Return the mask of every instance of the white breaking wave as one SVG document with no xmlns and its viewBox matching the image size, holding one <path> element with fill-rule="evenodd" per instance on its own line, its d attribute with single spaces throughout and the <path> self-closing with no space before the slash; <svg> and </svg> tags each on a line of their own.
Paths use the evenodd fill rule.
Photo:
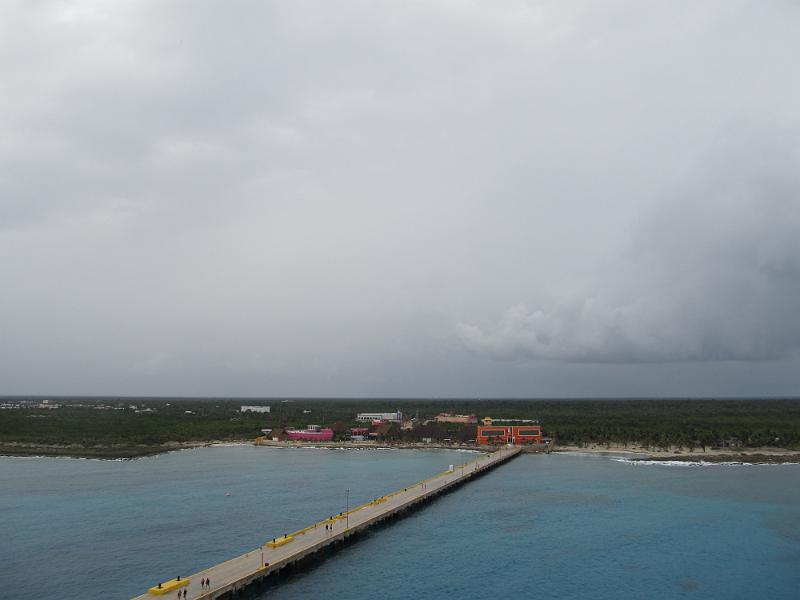
<svg viewBox="0 0 800 600">
<path fill-rule="evenodd" d="M 209 445 L 215 447 L 232 447 L 245 446 L 249 446 L 254 445 L 250 442 L 214 442 Z M 197 447 L 189 448 L 183 448 L 188 450 L 195 449 L 203 447 L 202 445 Z"/>
<path fill-rule="evenodd" d="M 639 460 L 624 458 L 613 458 L 614 461 L 635 465 L 655 465 L 666 466 L 689 467 L 724 466 L 780 466 L 790 464 L 800 464 L 796 462 L 772 463 L 756 463 L 736 461 L 715 462 L 709 461 L 653 460 Z"/>
</svg>

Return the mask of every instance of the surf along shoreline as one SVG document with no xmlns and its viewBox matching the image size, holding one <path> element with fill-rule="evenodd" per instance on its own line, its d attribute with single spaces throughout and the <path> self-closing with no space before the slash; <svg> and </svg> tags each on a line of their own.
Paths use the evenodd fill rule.
<svg viewBox="0 0 800 600">
<path fill-rule="evenodd" d="M 612 456 L 623 456 L 631 460 L 652 461 L 671 461 L 717 463 L 779 464 L 800 462 L 800 450 L 777 448 L 708 448 L 704 451 L 690 451 L 678 448 L 657 449 L 631 444 L 627 446 L 616 445 L 564 446 L 555 445 L 548 449 L 534 448 L 527 450 L 534 452 L 550 452 L 558 454 L 587 454 Z M 115 446 L 47 445 L 15 443 L 0 444 L 0 456 L 88 458 L 113 460 L 142 458 L 175 451 L 230 444 L 253 445 L 252 439 L 216 440 L 181 442 L 174 442 L 158 445 Z M 260 447 L 271 448 L 374 449 L 433 449 L 487 452 L 496 448 L 488 446 L 431 443 L 321 442 L 266 441 Z"/>
<path fill-rule="evenodd" d="M 708 448 L 704 450 L 690 450 L 675 447 L 663 448 L 649 448 L 634 444 L 626 446 L 612 445 L 593 445 L 585 447 L 573 446 L 558 446 L 553 449 L 554 453 L 590 454 L 614 456 L 623 456 L 633 461 L 687 462 L 694 463 L 728 463 L 773 464 L 796 463 L 800 462 L 800 450 L 794 449 L 771 447 L 745 448 Z"/>
</svg>

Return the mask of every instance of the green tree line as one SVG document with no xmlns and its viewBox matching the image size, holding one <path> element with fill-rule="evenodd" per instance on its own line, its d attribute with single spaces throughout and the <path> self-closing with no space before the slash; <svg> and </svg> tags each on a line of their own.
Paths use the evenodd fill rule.
<svg viewBox="0 0 800 600">
<path fill-rule="evenodd" d="M 107 445 L 161 445 L 169 442 L 244 439 L 256 437 L 262 428 L 303 427 L 308 424 L 331 426 L 343 437 L 349 427 L 356 426 L 355 415 L 359 412 L 387 412 L 400 409 L 407 418 L 418 417 L 416 428 L 410 431 L 391 430 L 390 439 L 416 441 L 428 437 L 437 440 L 467 441 L 474 438 L 474 428 L 453 424 L 422 424 L 441 412 L 474 414 L 479 418 L 490 416 L 496 419 L 538 419 L 545 433 L 563 444 L 634 444 L 693 447 L 712 446 L 734 439 L 745 447 L 800 448 L 800 399 L 702 400 L 534 400 L 266 399 L 261 401 L 228 399 L 71 399 L 54 399 L 62 404 L 62 408 L 45 410 L 30 408 L 0 410 L 0 443 Z M 273 408 L 270 414 L 239 413 L 240 404 L 268 404 Z M 96 410 L 93 405 L 126 407 L 131 403 L 155 412 L 136 412 L 132 410 Z"/>
</svg>

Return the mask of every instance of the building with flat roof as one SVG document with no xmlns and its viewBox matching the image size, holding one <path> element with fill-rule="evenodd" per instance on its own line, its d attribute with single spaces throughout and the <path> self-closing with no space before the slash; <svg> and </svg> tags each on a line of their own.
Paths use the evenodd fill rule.
<svg viewBox="0 0 800 600">
<path fill-rule="evenodd" d="M 505 425 L 483 425 L 477 427 L 476 442 L 479 445 L 494 444 L 539 444 L 543 443 L 543 437 L 540 425 L 511 426 Z"/>
<path fill-rule="evenodd" d="M 244 413 L 248 412 L 261 413 L 270 413 L 270 406 L 248 405 L 241 405 L 240 408 L 240 412 Z"/>
<path fill-rule="evenodd" d="M 398 410 L 399 411 L 388 413 L 358 413 L 355 421 L 371 423 L 376 421 L 385 422 L 396 422 L 401 423 L 403 419 L 402 416 L 402 412 Z"/>
<path fill-rule="evenodd" d="M 463 415 L 447 413 L 439 413 L 435 418 L 436 423 L 450 423 L 473 424 L 477 424 L 477 419 L 476 415 Z"/>
<path fill-rule="evenodd" d="M 293 441 L 330 441 L 333 439 L 334 431 L 329 428 L 323 428 L 319 425 L 308 425 L 306 430 L 302 430 L 288 429 L 285 431 L 286 439 Z"/>
</svg>

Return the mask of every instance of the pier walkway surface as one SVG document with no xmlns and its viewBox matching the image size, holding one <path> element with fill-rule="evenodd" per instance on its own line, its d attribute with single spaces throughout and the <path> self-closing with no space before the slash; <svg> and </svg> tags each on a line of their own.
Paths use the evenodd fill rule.
<svg viewBox="0 0 800 600">
<path fill-rule="evenodd" d="M 179 591 L 187 590 L 187 599 L 213 600 L 232 597 L 234 593 L 313 554 L 336 546 L 352 535 L 434 497 L 502 463 L 519 454 L 521 448 L 505 447 L 490 454 L 483 454 L 476 460 L 460 465 L 425 480 L 371 501 L 363 505 L 284 536 L 268 540 L 264 545 L 240 556 L 181 579 L 162 582 L 160 590 L 157 583 L 147 592 L 133 600 L 152 600 L 157 597 L 177 598 Z M 210 579 L 210 585 L 203 589 L 200 582 L 206 578 Z"/>
</svg>

